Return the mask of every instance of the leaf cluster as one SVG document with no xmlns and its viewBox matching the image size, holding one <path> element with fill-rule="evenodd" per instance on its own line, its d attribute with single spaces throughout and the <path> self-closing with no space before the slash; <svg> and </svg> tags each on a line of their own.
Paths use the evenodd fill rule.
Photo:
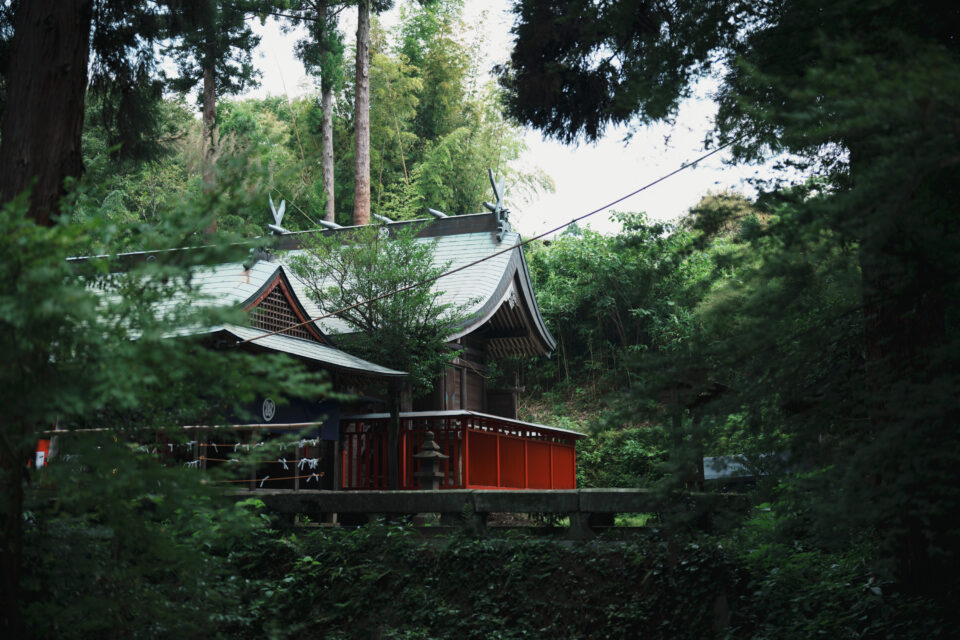
<svg viewBox="0 0 960 640">
<path fill-rule="evenodd" d="M 465 319 L 466 306 L 445 300 L 442 288 L 431 286 L 434 279 L 445 271 L 447 265 L 435 263 L 432 242 L 428 239 L 418 240 L 415 226 L 411 225 L 388 232 L 386 227 L 370 225 L 344 234 L 314 234 L 306 242 L 301 253 L 291 256 L 290 267 L 307 288 L 309 293 L 325 313 L 335 313 L 342 324 L 338 339 L 350 352 L 382 365 L 408 372 L 411 385 L 418 391 L 429 390 L 437 374 L 453 355 L 445 341 Z"/>
<path fill-rule="evenodd" d="M 453 536 L 438 544 L 426 544 L 398 525 L 372 525 L 353 531 L 337 531 L 307 536 L 300 540 L 297 557 L 263 594 L 258 606 L 264 628 L 278 637 L 302 637 L 322 631 L 327 637 L 462 638 L 517 638 L 555 636 L 571 638 L 630 637 L 668 638 L 709 636 L 712 632 L 712 602 L 736 581 L 727 557 L 715 547 L 679 543 L 675 548 L 654 538 L 628 543 L 620 548 L 597 546 L 566 547 L 550 541 L 522 540 L 473 540 Z"/>
</svg>

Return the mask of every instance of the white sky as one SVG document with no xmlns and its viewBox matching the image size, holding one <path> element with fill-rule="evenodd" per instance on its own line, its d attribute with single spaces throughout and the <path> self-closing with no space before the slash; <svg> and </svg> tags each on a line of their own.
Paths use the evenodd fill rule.
<svg viewBox="0 0 960 640">
<path fill-rule="evenodd" d="M 568 146 L 544 138 L 531 129 L 525 136 L 528 150 L 520 161 L 528 167 L 540 167 L 557 184 L 555 193 L 542 194 L 527 202 L 511 202 L 511 222 L 522 234 L 531 235 L 545 231 L 602 206 L 652 181 L 703 154 L 705 150 L 703 144 L 716 108 L 710 98 L 711 84 L 704 81 L 698 86 L 694 96 L 683 104 L 675 124 L 639 128 L 628 143 L 623 142 L 625 129 L 611 130 L 597 143 Z M 675 220 L 710 190 L 734 189 L 751 196 L 754 192 L 744 181 L 757 173 L 757 166 L 727 166 L 723 161 L 729 154 L 721 153 L 618 205 L 617 210 L 644 211 L 653 219 Z M 283 34 L 277 22 L 270 20 L 262 30 L 258 22 L 256 28 L 263 36 L 254 60 L 262 74 L 261 87 L 244 95 L 251 97 L 286 94 L 292 97 L 315 91 L 313 83 L 294 54 L 295 34 Z M 511 46 L 509 0 L 466 0 L 464 16 L 468 24 L 480 25 L 482 13 L 487 16 L 482 25 L 487 54 L 486 70 L 508 58 Z M 606 212 L 588 218 L 591 228 L 603 231 L 616 231 L 616 226 Z M 355 38 L 356 12 L 348 10 L 340 21 L 348 40 Z M 386 25 L 396 24 L 398 12 L 396 8 L 381 18 Z"/>
</svg>

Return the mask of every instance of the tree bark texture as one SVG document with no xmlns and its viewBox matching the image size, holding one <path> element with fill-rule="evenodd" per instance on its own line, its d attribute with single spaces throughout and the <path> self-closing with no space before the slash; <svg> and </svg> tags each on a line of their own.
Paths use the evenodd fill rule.
<svg viewBox="0 0 960 640">
<path fill-rule="evenodd" d="M 864 294 L 864 354 L 867 383 L 870 389 L 868 410 L 874 439 L 886 432 L 910 432 L 918 426 L 917 419 L 925 421 L 924 429 L 931 440 L 944 442 L 955 436 L 956 410 L 943 412 L 944 407 L 931 406 L 922 394 L 911 392 L 908 404 L 898 388 L 923 389 L 944 372 L 931 356 L 942 348 L 946 337 L 944 283 L 939 282 L 936 274 L 926 273 L 915 264 L 905 265 L 882 254 L 861 259 Z M 924 513 L 922 505 L 936 504 L 940 498 L 927 492 L 928 486 L 918 486 L 911 498 L 887 525 L 897 531 L 895 548 L 896 570 L 903 587 L 913 594 L 933 595 L 948 589 L 956 578 L 951 563 L 940 561 L 930 538 L 933 533 L 947 531 L 951 526 L 940 517 Z M 956 471 L 953 467 L 938 469 L 936 460 L 926 460 L 925 474 L 948 478 Z M 898 477 L 909 469 L 887 469 L 878 473 L 876 480 L 879 484 L 896 483 Z"/>
<path fill-rule="evenodd" d="M 6 107 L 0 127 L 0 201 L 5 203 L 32 186 L 28 215 L 42 225 L 53 225 L 53 215 L 59 213 L 59 201 L 64 192 L 64 179 L 82 175 L 81 135 L 83 124 L 93 0 L 31 0 L 21 2 L 14 20 L 15 26 L 7 85 Z"/>
<path fill-rule="evenodd" d="M 332 130 L 333 126 L 333 91 L 329 89 L 323 91 L 322 102 L 322 175 L 324 191 L 326 196 L 324 220 L 335 223 L 335 194 L 333 140 Z"/>
<path fill-rule="evenodd" d="M 208 194 L 214 191 L 216 187 L 216 175 L 215 166 L 217 147 L 216 108 L 216 79 L 215 74 L 216 54 L 215 45 L 211 40 L 207 45 L 206 60 L 204 65 L 203 86 L 203 125 L 204 155 L 202 175 L 204 193 Z M 208 234 L 217 232 L 217 221 L 215 217 L 206 231 Z M 209 29 L 206 36 L 212 39 L 213 35 Z"/>
<path fill-rule="evenodd" d="M 334 98 L 332 85 L 322 78 L 322 123 L 321 158 L 323 187 L 326 198 L 324 220 L 330 222 L 335 222 L 334 157 L 333 150 L 333 104 Z M 318 18 L 325 23 L 327 11 L 327 5 L 322 3 L 318 9 Z M 321 52 L 321 59 L 324 59 L 328 52 L 325 50 Z"/>
<path fill-rule="evenodd" d="M 367 225 L 370 220 L 370 126 L 369 118 L 370 100 L 369 68 L 370 6 L 369 0 L 360 0 L 358 7 L 355 108 L 354 118 L 355 126 L 355 185 L 353 225 Z"/>
</svg>

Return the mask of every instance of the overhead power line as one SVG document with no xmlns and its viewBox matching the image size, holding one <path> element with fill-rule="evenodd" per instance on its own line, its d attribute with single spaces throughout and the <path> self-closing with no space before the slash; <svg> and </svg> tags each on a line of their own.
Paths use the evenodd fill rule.
<svg viewBox="0 0 960 640">
<path fill-rule="evenodd" d="M 354 309 L 418 287 L 429 285 L 442 278 L 449 276 L 508 252 L 519 249 L 525 245 L 561 230 L 594 215 L 606 211 L 612 207 L 644 191 L 703 161 L 735 143 L 736 139 L 727 142 L 647 184 L 598 208 L 570 220 L 554 228 L 522 241 L 518 245 L 512 246 L 437 275 L 353 304 L 323 315 L 301 322 L 293 324 L 283 329 L 274 331 L 239 341 L 235 346 L 255 341 L 275 335 L 282 334 L 292 329 L 333 317 Z"/>
</svg>

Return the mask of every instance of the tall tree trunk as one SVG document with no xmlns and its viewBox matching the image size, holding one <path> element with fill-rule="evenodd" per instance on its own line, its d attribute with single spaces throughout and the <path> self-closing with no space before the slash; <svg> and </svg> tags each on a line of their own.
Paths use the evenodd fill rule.
<svg viewBox="0 0 960 640">
<path fill-rule="evenodd" d="M 907 434 L 924 433 L 925 440 L 942 443 L 953 436 L 956 417 L 947 406 L 941 405 L 936 395 L 921 392 L 933 388 L 945 373 L 944 364 L 935 357 L 948 345 L 945 293 L 951 284 L 932 256 L 923 250 L 925 230 L 937 228 L 936 211 L 928 208 L 921 189 L 903 197 L 896 209 L 878 207 L 865 213 L 866 222 L 859 248 L 863 312 L 864 363 L 868 390 L 866 410 L 870 418 L 871 438 L 882 443 L 884 456 L 872 481 L 881 486 L 887 484 L 895 485 L 906 477 L 915 476 L 916 454 L 903 444 Z M 946 501 L 929 483 L 918 481 L 908 500 L 879 527 L 892 533 L 898 579 L 908 592 L 932 595 L 951 587 L 955 578 L 955 564 L 939 559 L 936 549 L 951 526 L 936 507 Z M 939 459 L 929 456 L 920 462 L 925 471 L 919 476 L 949 478 L 956 472 L 953 464 L 938 470 Z M 851 165 L 853 178 L 859 177 L 860 159 L 880 155 L 851 142 Z"/>
<path fill-rule="evenodd" d="M 216 175 L 215 164 L 217 149 L 216 110 L 216 69 L 217 53 L 217 22 L 218 6 L 216 0 L 202 0 L 200 7 L 200 19 L 204 42 L 203 55 L 202 115 L 203 127 L 203 147 L 202 188 L 204 194 L 212 194 L 216 188 Z M 217 232 L 217 221 L 215 217 L 204 233 L 211 234 Z"/>
<path fill-rule="evenodd" d="M 357 33 L 355 109 L 354 117 L 355 127 L 355 186 L 353 224 L 358 225 L 368 224 L 370 219 L 370 143 L 369 100 L 370 96 L 369 73 L 370 0 L 359 0 L 358 5 L 358 24 Z"/>
<path fill-rule="evenodd" d="M 92 0 L 30 0 L 20 2 L 14 21 L 15 30 L 6 87 L 6 106 L 0 128 L 0 202 L 6 203 L 33 184 L 28 214 L 40 224 L 51 225 L 64 191 L 64 179 L 79 176 L 83 173 L 81 142 L 89 51 L 89 37 L 92 15 Z"/>
<path fill-rule="evenodd" d="M 6 79 L 7 99 L 0 130 L 0 203 L 5 203 L 32 186 L 28 215 L 40 224 L 51 225 L 64 191 L 64 179 L 83 175 L 81 142 L 92 14 L 92 0 L 32 0 L 20 2 L 14 21 L 15 30 L 10 57 L 10 71 Z M 26 480 L 25 463 L 29 456 L 29 445 L 20 426 L 0 417 L 0 526 L 0 568 L 2 572 L 0 621 L 6 637 L 23 637 L 23 623 L 20 611 L 20 580 L 22 564 L 24 484 Z"/>
<path fill-rule="evenodd" d="M 324 220 L 335 223 L 335 193 L 334 170 L 333 137 L 332 133 L 333 123 L 333 105 L 334 97 L 332 89 L 325 89 L 322 96 L 322 176 L 324 191 L 326 196 Z"/>
<path fill-rule="evenodd" d="M 869 387 L 868 410 L 874 439 L 897 442 L 908 433 L 921 427 L 930 441 L 945 442 L 952 437 L 956 416 L 948 417 L 947 406 L 935 406 L 918 390 L 930 387 L 943 371 L 931 355 L 940 351 L 946 336 L 944 288 L 935 274 L 926 274 L 915 265 L 896 264 L 890 256 L 861 256 L 864 293 L 864 352 L 867 383 Z M 955 578 L 955 566 L 938 558 L 935 549 L 950 525 L 929 506 L 940 502 L 940 497 L 930 493 L 928 483 L 918 482 L 910 498 L 885 525 L 894 531 L 896 568 L 902 586 L 910 593 L 933 595 L 948 589 Z M 895 485 L 912 472 L 910 458 L 919 454 L 903 454 L 904 466 L 881 464 L 876 480 L 881 486 L 888 483 Z M 924 473 L 928 477 L 937 475 L 937 460 L 926 459 Z M 947 478 L 956 471 L 952 464 L 940 470 L 940 477 Z M 888 449 L 891 458 L 901 457 Z"/>
<path fill-rule="evenodd" d="M 324 220 L 330 222 L 335 222 L 335 208 L 334 165 L 332 124 L 333 116 L 333 102 L 334 98 L 332 83 L 326 78 L 321 78 L 322 102 L 322 133 L 321 152 L 322 178 L 324 191 L 326 198 Z M 318 19 L 326 26 L 328 7 L 323 2 L 318 9 Z M 325 61 L 329 53 L 326 48 L 325 40 L 321 40 L 321 60 Z"/>
<path fill-rule="evenodd" d="M 208 29 L 207 33 L 208 41 L 203 80 L 203 123 L 204 157 L 202 174 L 203 184 L 203 193 L 208 194 L 214 192 L 216 188 L 216 178 L 215 163 L 217 147 L 216 112 L 216 79 L 215 75 L 216 53 L 216 47 L 212 39 L 213 37 L 212 29 Z M 209 234 L 217 232 L 217 221 L 215 217 L 205 232 Z"/>
</svg>

